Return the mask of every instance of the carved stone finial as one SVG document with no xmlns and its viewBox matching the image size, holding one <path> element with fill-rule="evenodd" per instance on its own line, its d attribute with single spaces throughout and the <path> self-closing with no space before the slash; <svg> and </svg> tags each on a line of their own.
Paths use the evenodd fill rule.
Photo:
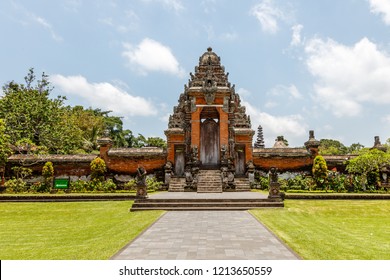
<svg viewBox="0 0 390 280">
<path fill-rule="evenodd" d="M 380 137 L 379 136 L 375 136 L 374 139 L 374 147 L 373 145 L 372 149 L 376 149 L 386 152 L 387 149 L 386 146 L 382 145 L 380 139 Z"/>
<path fill-rule="evenodd" d="M 209 46 L 207 49 L 208 52 L 211 52 L 212 50 L 211 46 L 210 48 Z"/>
</svg>

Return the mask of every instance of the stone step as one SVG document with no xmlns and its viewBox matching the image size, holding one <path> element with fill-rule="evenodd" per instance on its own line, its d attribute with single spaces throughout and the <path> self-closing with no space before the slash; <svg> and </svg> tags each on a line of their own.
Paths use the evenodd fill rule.
<svg viewBox="0 0 390 280">
<path fill-rule="evenodd" d="M 197 192 L 200 193 L 220 193 L 223 191 L 222 187 L 222 183 L 221 174 L 220 170 L 200 170 L 198 175 L 198 179 Z"/>
<path fill-rule="evenodd" d="M 185 183 L 185 178 L 176 177 L 172 177 L 169 186 L 169 191 L 172 192 L 184 192 Z"/>
<path fill-rule="evenodd" d="M 235 190 L 238 191 L 249 191 L 251 190 L 250 187 L 249 179 L 247 178 L 235 178 L 235 186 L 236 186 Z"/>
<path fill-rule="evenodd" d="M 159 210 L 174 211 L 192 211 L 213 210 L 217 211 L 228 210 L 246 210 L 259 208 L 272 207 L 284 207 L 284 202 L 280 200 L 270 199 L 242 199 L 238 200 L 220 199 L 205 199 L 201 200 L 181 199 L 160 200 L 154 199 L 145 199 L 143 200 L 136 200 L 133 205 L 130 211 Z"/>
</svg>

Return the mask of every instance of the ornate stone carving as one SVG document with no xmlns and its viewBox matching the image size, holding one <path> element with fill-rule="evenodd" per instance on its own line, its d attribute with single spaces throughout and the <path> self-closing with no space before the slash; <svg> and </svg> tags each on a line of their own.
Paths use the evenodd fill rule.
<svg viewBox="0 0 390 280">
<path fill-rule="evenodd" d="M 278 182 L 278 177 L 277 170 L 274 166 L 270 169 L 269 176 L 270 185 L 269 190 L 269 194 L 268 198 L 281 198 L 280 189 L 280 185 Z"/>
</svg>

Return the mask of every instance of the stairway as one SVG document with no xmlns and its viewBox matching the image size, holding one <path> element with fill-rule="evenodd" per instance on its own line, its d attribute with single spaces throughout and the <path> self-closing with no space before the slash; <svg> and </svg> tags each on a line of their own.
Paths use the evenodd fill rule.
<svg viewBox="0 0 390 280">
<path fill-rule="evenodd" d="M 219 170 L 200 170 L 198 175 L 198 179 L 197 192 L 200 193 L 221 193 L 222 191 L 222 186 L 221 171 Z"/>
<path fill-rule="evenodd" d="M 234 179 L 235 185 L 235 191 L 239 192 L 244 191 L 251 191 L 249 180 L 248 178 L 243 177 L 241 178 L 236 178 Z"/>
<path fill-rule="evenodd" d="M 168 192 L 184 192 L 184 188 L 186 184 L 185 178 L 177 177 L 173 177 L 170 179 L 169 188 Z"/>
<path fill-rule="evenodd" d="M 180 211 L 205 211 L 240 210 L 245 210 L 268 207 L 284 207 L 284 202 L 280 199 L 138 199 L 140 200 L 135 200 L 130 211 L 132 212 L 136 211 L 153 210 Z"/>
</svg>

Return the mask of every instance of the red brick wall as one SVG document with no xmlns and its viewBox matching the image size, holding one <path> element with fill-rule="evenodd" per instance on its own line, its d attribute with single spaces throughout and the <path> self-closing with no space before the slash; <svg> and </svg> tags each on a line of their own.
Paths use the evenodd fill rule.
<svg viewBox="0 0 390 280">
<path fill-rule="evenodd" d="M 280 171 L 286 171 L 311 170 L 313 162 L 313 159 L 310 157 L 292 157 L 286 156 L 282 157 L 278 156 L 266 157 L 258 157 L 254 156 L 253 159 L 254 165 L 258 168 L 264 170 L 268 170 L 272 167 L 276 167 Z"/>
<path fill-rule="evenodd" d="M 156 157 L 147 159 L 145 158 L 136 158 L 114 157 L 107 157 L 106 162 L 107 168 L 109 173 L 132 174 L 136 173 L 139 165 L 141 165 L 145 168 L 148 173 L 150 173 L 154 171 L 163 169 L 166 162 L 165 154 L 160 157 Z"/>
</svg>

